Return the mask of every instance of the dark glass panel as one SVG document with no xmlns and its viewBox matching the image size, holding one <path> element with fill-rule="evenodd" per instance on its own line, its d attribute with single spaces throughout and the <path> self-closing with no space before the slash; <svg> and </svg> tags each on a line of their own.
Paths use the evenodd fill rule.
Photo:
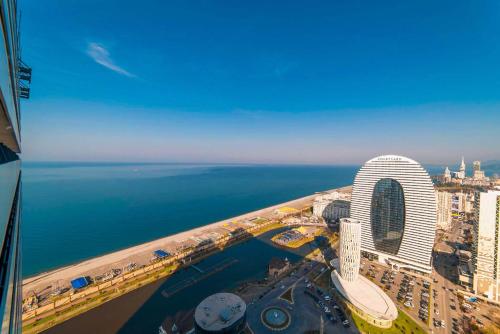
<svg viewBox="0 0 500 334">
<path fill-rule="evenodd" d="M 386 178 L 378 181 L 373 190 L 371 206 L 371 226 L 373 239 L 376 250 L 396 255 L 399 249 L 403 235 L 405 222 L 405 204 L 403 188 L 395 179 Z"/>
</svg>

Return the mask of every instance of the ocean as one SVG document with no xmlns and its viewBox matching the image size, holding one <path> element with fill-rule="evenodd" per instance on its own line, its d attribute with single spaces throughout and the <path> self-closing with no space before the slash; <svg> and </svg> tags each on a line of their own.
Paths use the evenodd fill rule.
<svg viewBox="0 0 500 334">
<path fill-rule="evenodd" d="M 23 167 L 23 209 L 22 213 L 23 251 L 23 276 L 27 277 L 46 271 L 166 236 L 314 193 L 351 184 L 359 166 L 285 166 L 194 164 L 77 163 L 54 163 L 24 162 Z"/>
</svg>

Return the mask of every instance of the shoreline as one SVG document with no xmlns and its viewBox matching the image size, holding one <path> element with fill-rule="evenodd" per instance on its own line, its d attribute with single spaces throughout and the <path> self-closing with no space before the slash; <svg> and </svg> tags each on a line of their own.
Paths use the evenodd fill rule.
<svg viewBox="0 0 500 334">
<path fill-rule="evenodd" d="M 73 264 L 38 274 L 34 276 L 23 279 L 22 285 L 23 289 L 23 299 L 32 291 L 38 293 L 50 289 L 55 285 L 59 286 L 64 285 L 68 285 L 71 280 L 80 276 L 93 276 L 101 274 L 115 268 L 121 268 L 132 262 L 139 264 L 148 264 L 154 250 L 159 249 L 164 249 L 170 253 L 174 253 L 178 248 L 195 241 L 192 239 L 202 238 L 207 236 L 207 234 L 220 234 L 243 227 L 248 226 L 247 220 L 260 217 L 268 219 L 272 219 L 277 217 L 274 211 L 285 206 L 300 209 L 312 204 L 313 199 L 318 193 L 310 195 L 230 218 L 171 235 L 148 242 L 99 256 Z M 328 192 L 337 191 L 344 192 L 349 190 L 351 186 L 344 187 L 328 190 L 323 192 Z"/>
</svg>

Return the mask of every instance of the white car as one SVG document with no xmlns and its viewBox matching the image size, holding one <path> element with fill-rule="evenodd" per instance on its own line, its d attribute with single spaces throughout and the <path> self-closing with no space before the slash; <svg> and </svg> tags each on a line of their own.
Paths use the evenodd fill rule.
<svg viewBox="0 0 500 334">
<path fill-rule="evenodd" d="M 412 302 L 408 301 L 404 303 L 404 307 L 405 306 L 409 308 L 413 308 L 414 306 Z"/>
</svg>

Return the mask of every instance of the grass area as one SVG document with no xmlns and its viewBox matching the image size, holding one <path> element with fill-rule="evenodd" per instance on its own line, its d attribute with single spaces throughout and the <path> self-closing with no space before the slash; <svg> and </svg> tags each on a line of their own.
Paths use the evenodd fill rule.
<svg viewBox="0 0 500 334">
<path fill-rule="evenodd" d="M 283 293 L 279 298 L 284 300 L 292 304 L 294 303 L 293 299 L 292 292 L 293 287 L 291 287 Z"/>
<path fill-rule="evenodd" d="M 320 274 L 315 280 L 315 284 L 322 288 L 326 290 L 329 289 L 330 285 L 331 277 L 331 272 L 330 270 L 326 270 Z"/>
<path fill-rule="evenodd" d="M 362 319 L 355 313 L 351 313 L 351 316 L 356 326 L 362 333 L 379 334 L 399 334 L 403 333 L 410 334 L 423 334 L 428 333 L 421 327 L 411 318 L 403 311 L 399 310 L 397 319 L 393 323 L 393 327 L 386 329 L 379 328 L 372 325 Z"/>
</svg>

